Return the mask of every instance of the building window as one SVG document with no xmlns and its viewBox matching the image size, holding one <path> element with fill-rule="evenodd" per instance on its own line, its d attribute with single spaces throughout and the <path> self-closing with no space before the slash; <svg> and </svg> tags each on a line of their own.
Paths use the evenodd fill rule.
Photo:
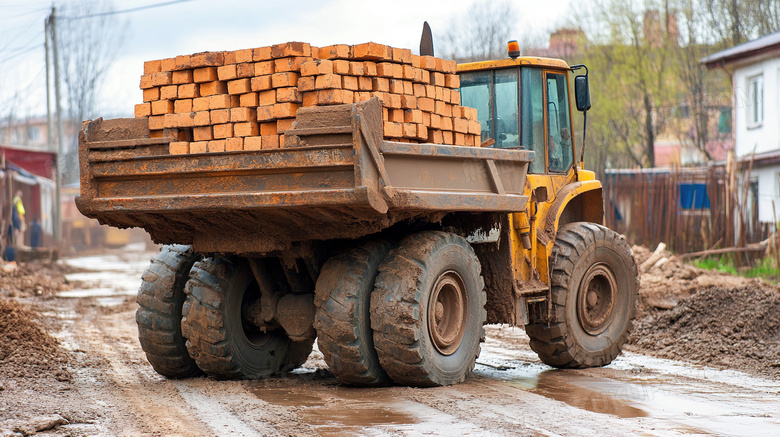
<svg viewBox="0 0 780 437">
<path fill-rule="evenodd" d="M 748 115 L 747 119 L 749 128 L 758 127 L 762 124 L 764 115 L 763 102 L 763 95 L 764 91 L 763 86 L 763 76 L 759 75 L 748 80 L 748 103 L 747 107 L 748 111 Z"/>
</svg>

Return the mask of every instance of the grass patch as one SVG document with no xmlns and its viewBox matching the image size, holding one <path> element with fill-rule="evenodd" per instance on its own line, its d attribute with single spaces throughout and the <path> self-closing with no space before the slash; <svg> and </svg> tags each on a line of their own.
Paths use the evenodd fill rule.
<svg viewBox="0 0 780 437">
<path fill-rule="evenodd" d="M 720 256 L 716 256 L 699 259 L 693 261 L 693 265 L 699 268 L 748 277 L 753 278 L 761 278 L 772 282 L 776 282 L 780 281 L 780 268 L 778 268 L 777 260 L 771 257 L 766 257 L 759 260 L 752 266 L 748 266 L 737 268 L 735 265 L 733 255 L 729 254 Z"/>
</svg>

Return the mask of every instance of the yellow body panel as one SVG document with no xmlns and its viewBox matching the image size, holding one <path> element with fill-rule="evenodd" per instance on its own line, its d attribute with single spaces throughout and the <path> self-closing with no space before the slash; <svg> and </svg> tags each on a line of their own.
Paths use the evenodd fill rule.
<svg viewBox="0 0 780 437">
<path fill-rule="evenodd" d="M 494 69 L 519 66 L 532 66 L 559 69 L 569 69 L 569 65 L 565 61 L 558 59 L 538 57 L 519 57 L 515 59 L 509 59 L 495 60 L 458 64 L 457 69 L 458 73 L 469 71 Z"/>
</svg>

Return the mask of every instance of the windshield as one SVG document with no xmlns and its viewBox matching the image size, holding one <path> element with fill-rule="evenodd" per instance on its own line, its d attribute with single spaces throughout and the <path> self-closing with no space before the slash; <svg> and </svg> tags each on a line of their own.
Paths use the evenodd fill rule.
<svg viewBox="0 0 780 437">
<path fill-rule="evenodd" d="M 482 127 L 481 141 L 486 141 L 491 138 L 495 140 L 493 147 L 501 148 L 520 147 L 520 138 L 518 106 L 519 99 L 518 70 L 517 68 L 492 71 L 480 71 L 461 74 L 461 105 L 478 109 L 478 117 Z"/>
</svg>

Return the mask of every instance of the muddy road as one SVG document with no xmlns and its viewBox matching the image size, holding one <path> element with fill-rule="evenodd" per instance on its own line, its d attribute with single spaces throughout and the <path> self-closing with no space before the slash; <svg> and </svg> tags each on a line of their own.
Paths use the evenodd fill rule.
<svg viewBox="0 0 780 437">
<path fill-rule="evenodd" d="M 0 394 L 0 436 L 12 435 L 35 417 L 58 415 L 69 422 L 40 433 L 44 435 L 284 436 L 405 435 L 780 435 L 780 379 L 735 369 L 718 369 L 626 351 L 607 368 L 557 371 L 541 363 L 529 348 L 523 329 L 490 325 L 474 375 L 464 383 L 449 387 L 424 389 L 397 387 L 369 389 L 343 387 L 329 372 L 316 348 L 302 369 L 263 381 L 217 381 L 206 378 L 167 380 L 154 372 L 139 347 L 134 319 L 136 290 L 151 253 L 130 249 L 118 254 L 69 260 L 70 265 L 96 270 L 66 275 L 70 282 L 81 285 L 46 299 L 19 298 L 38 311 L 38 322 L 59 341 L 69 358 L 66 377 L 2 378 Z"/>
</svg>

